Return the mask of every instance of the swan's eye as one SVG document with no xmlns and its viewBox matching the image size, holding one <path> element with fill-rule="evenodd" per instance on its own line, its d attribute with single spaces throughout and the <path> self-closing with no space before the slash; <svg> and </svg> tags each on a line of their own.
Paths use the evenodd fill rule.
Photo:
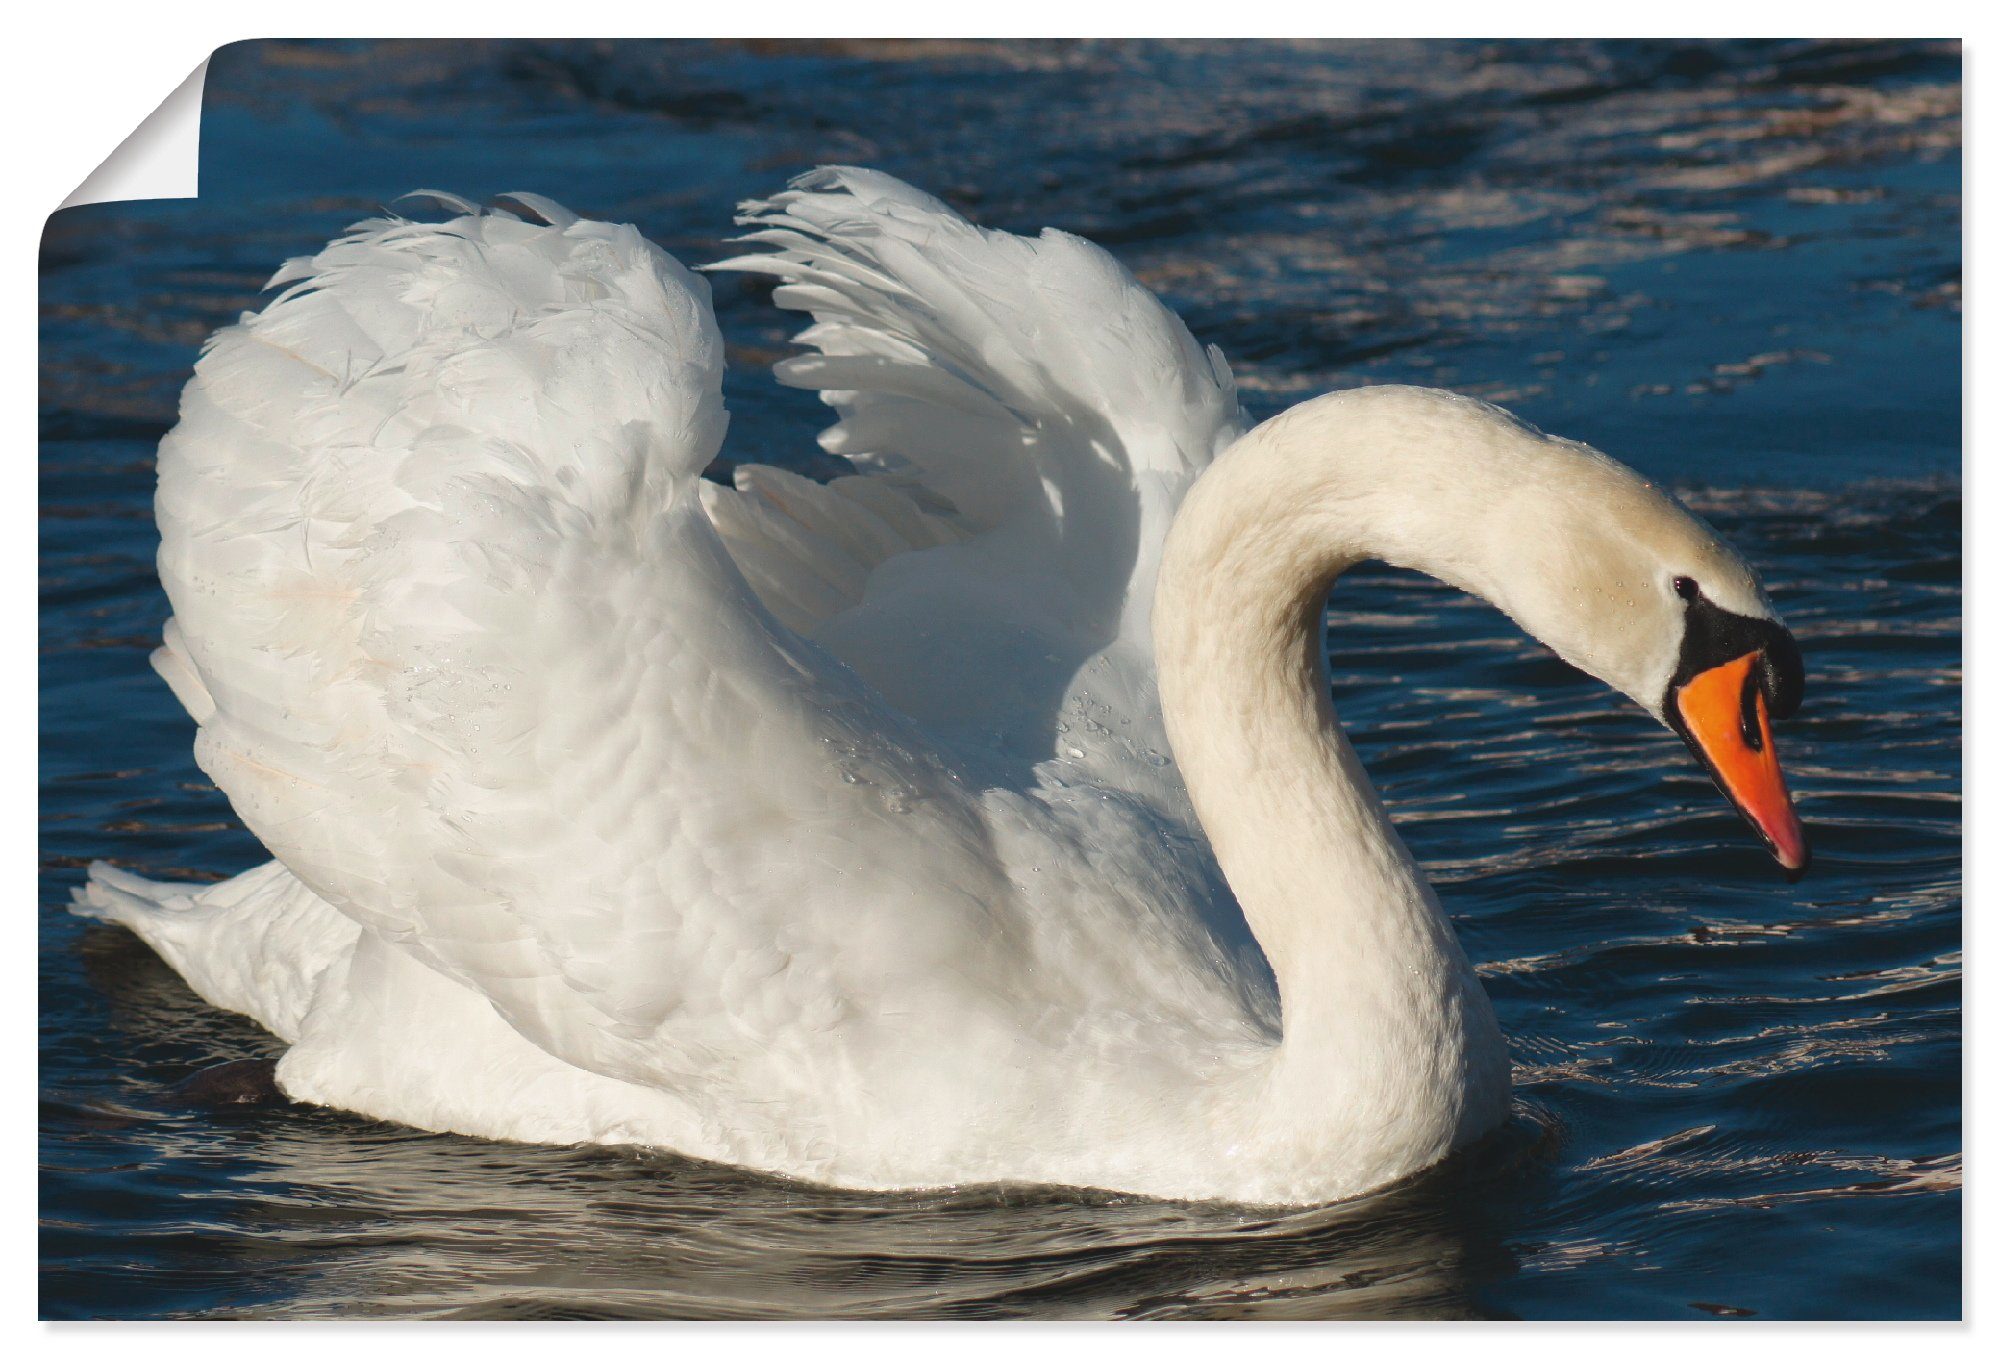
<svg viewBox="0 0 2000 1359">
<path fill-rule="evenodd" d="M 1700 587 L 1693 579 L 1685 576 L 1678 576 L 1673 579 L 1672 585 L 1676 594 L 1685 600 L 1692 600 L 1700 595 Z"/>
</svg>

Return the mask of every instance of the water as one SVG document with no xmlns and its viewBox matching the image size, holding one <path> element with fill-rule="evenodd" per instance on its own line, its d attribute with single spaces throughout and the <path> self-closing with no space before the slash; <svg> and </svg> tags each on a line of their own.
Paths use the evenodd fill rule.
<svg viewBox="0 0 2000 1359">
<path fill-rule="evenodd" d="M 1959 1313 L 1961 1137 L 1959 62 L 1949 44 L 1492 44 L 1343 46 L 238 45 L 210 67 L 199 202 L 79 208 L 54 219 L 44 245 L 41 681 L 42 1314 L 49 1317 L 1090 1316 L 1949 1317 Z M 1778 736 L 1816 846 L 1813 875 L 1788 888 L 1670 736 L 1463 596 L 1382 568 L 1343 581 L 1329 620 L 1340 711 L 1477 960 L 1514 1047 L 1517 1118 L 1467 1160 L 1367 1201 L 1286 1215 L 1023 1188 L 890 1197 L 818 1191 L 658 1155 L 486 1145 L 307 1108 L 193 1108 L 172 1087 L 197 1069 L 277 1048 L 248 1022 L 208 1010 L 132 938 L 62 913 L 88 859 L 204 882 L 263 857 L 189 758 L 191 726 L 144 664 L 166 610 L 152 570 L 151 456 L 200 339 L 248 305 L 271 267 L 406 189 L 540 190 L 587 212 L 633 221 L 690 263 L 716 258 L 732 202 L 828 158 L 905 174 L 997 227 L 1065 226 L 1107 243 L 1233 360 L 1257 414 L 1335 385 L 1413 380 L 1481 394 L 1670 480 L 1759 566 L 1806 652 L 1808 699 Z M 722 279 L 717 300 L 731 355 L 732 456 L 830 472 L 809 442 L 821 408 L 767 378 L 790 327 L 751 282 Z"/>
</svg>

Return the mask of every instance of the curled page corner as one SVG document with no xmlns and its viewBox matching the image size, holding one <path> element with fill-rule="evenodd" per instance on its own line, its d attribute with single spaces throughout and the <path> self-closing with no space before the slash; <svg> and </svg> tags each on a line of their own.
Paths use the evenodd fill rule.
<svg viewBox="0 0 2000 1359">
<path fill-rule="evenodd" d="M 202 96 L 208 62 L 204 60 L 60 205 L 60 209 L 91 203 L 146 199 L 194 198 L 198 195 L 199 145 Z"/>
</svg>

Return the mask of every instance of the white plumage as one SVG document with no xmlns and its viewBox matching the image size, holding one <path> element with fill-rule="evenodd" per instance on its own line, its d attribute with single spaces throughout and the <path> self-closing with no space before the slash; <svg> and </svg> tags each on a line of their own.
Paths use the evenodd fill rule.
<svg viewBox="0 0 2000 1359">
<path fill-rule="evenodd" d="M 639 1143 L 835 1184 L 893 1189 L 1006 1178 L 1268 1202 L 1338 1198 L 1421 1168 L 1505 1116 L 1506 1058 L 1478 983 L 1332 720 L 1309 612 L 1341 566 L 1385 554 L 1484 592 L 1569 656 L 1657 708 L 1660 657 L 1631 606 L 1582 622 L 1563 571 L 1700 567 L 1718 595 L 1769 614 L 1747 572 L 1696 524 L 1624 469 L 1458 397 L 1400 389 L 1325 398 L 1247 435 L 1226 365 L 1108 255 L 1074 236 L 989 233 L 886 175 L 840 168 L 745 209 L 757 252 L 718 267 L 777 275 L 777 302 L 813 316 L 780 380 L 821 391 L 840 417 L 821 441 L 859 473 L 823 485 L 771 467 L 741 467 L 730 488 L 700 479 L 723 442 L 722 347 L 703 283 L 637 234 L 516 194 L 545 225 L 448 198 L 449 222 L 369 221 L 277 274 L 278 298 L 210 341 L 159 456 L 160 574 L 175 611 L 155 664 L 200 726 L 195 755 L 278 862 L 192 895 L 98 867 L 77 908 L 135 928 L 203 994 L 290 1041 L 278 1078 L 290 1095 L 433 1129 L 520 1140 Z M 1582 478 L 1629 502 L 1631 542 L 1517 570 L 1522 548 L 1448 519 L 1492 515 L 1541 480 Z"/>
</svg>

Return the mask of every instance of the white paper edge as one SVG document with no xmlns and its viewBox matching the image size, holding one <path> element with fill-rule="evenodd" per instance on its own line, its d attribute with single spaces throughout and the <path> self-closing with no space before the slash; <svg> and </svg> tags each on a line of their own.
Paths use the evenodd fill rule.
<svg viewBox="0 0 2000 1359">
<path fill-rule="evenodd" d="M 63 202 L 59 209 L 90 203 L 153 199 L 182 199 L 198 197 L 199 143 L 202 96 L 208 62 L 204 60 Z"/>
</svg>

